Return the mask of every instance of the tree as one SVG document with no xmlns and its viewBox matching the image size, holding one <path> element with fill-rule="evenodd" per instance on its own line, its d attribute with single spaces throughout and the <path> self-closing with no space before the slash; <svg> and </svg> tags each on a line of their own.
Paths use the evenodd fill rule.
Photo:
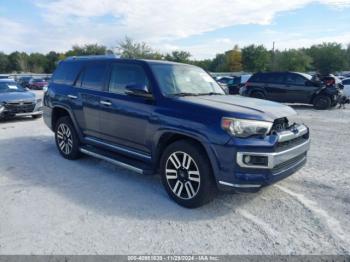
<svg viewBox="0 0 350 262">
<path fill-rule="evenodd" d="M 242 56 L 241 51 L 240 51 L 238 46 L 236 45 L 233 49 L 226 52 L 225 53 L 225 63 L 226 63 L 225 67 L 228 71 L 233 72 L 237 72 L 242 71 Z"/>
<path fill-rule="evenodd" d="M 312 48 L 307 49 L 307 53 L 313 60 L 313 65 L 316 70 L 322 74 L 327 74 L 342 70 L 346 65 L 346 52 L 342 48 L 341 44 L 335 43 L 322 43 L 324 44 L 310 46 Z"/>
<path fill-rule="evenodd" d="M 8 60 L 8 65 L 7 72 L 19 72 L 28 71 L 27 65 L 27 61 L 28 55 L 25 53 L 21 53 L 17 51 L 10 54 L 9 53 Z"/>
<path fill-rule="evenodd" d="M 185 51 L 174 51 L 170 54 L 168 54 L 165 56 L 165 60 L 177 62 L 182 63 L 188 63 L 190 59 L 191 55 L 189 52 Z"/>
<path fill-rule="evenodd" d="M 6 73 L 8 72 L 9 62 L 8 57 L 5 53 L 1 52 L 0 53 L 0 73 Z"/>
<path fill-rule="evenodd" d="M 266 71 L 271 61 L 271 56 L 268 50 L 262 45 L 250 45 L 248 46 L 243 48 L 242 51 L 242 59 L 243 69 L 248 72 L 251 72 Z"/>
<path fill-rule="evenodd" d="M 303 72 L 307 71 L 311 69 L 312 59 L 311 57 L 306 54 L 301 50 L 292 49 L 281 52 L 276 52 L 275 55 L 275 65 L 277 70 L 282 71 L 296 71 Z"/>
<path fill-rule="evenodd" d="M 73 56 L 77 56 L 96 55 L 103 55 L 107 54 L 111 52 L 111 50 L 108 50 L 106 46 L 102 45 L 94 44 L 88 44 L 83 46 L 75 45 L 73 46 L 71 50 L 67 51 L 65 54 L 66 57 Z"/>
<path fill-rule="evenodd" d="M 46 55 L 47 62 L 45 67 L 44 69 L 45 73 L 51 73 L 55 70 L 58 63 L 59 60 L 60 62 L 60 54 L 53 51 L 52 51 L 47 54 Z"/>
<path fill-rule="evenodd" d="M 29 71 L 35 73 L 43 73 L 47 65 L 47 59 L 45 55 L 38 53 L 34 53 L 30 54 L 28 58 L 27 57 L 28 63 Z"/>
<path fill-rule="evenodd" d="M 117 47 L 116 46 L 117 51 L 117 55 L 118 53 L 122 58 L 137 59 L 152 59 L 159 60 L 163 58 L 163 55 L 162 55 L 158 52 L 154 50 L 144 42 L 140 42 L 140 43 L 136 42 L 130 38 L 129 37 L 125 37 L 125 39 L 119 43 Z"/>
<path fill-rule="evenodd" d="M 213 60 L 210 66 L 210 71 L 215 72 L 223 72 L 227 71 L 226 60 L 226 58 L 224 54 L 217 54 Z"/>
</svg>

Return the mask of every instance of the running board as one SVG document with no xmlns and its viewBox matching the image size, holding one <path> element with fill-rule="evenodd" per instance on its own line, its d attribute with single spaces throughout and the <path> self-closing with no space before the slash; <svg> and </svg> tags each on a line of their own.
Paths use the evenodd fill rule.
<svg viewBox="0 0 350 262">
<path fill-rule="evenodd" d="M 135 172 L 139 174 L 143 174 L 145 173 L 143 169 L 138 168 L 134 166 L 117 160 L 99 153 L 93 151 L 85 148 L 79 148 L 80 152 L 87 155 L 103 160 L 109 162 L 113 164 L 129 170 Z"/>
</svg>

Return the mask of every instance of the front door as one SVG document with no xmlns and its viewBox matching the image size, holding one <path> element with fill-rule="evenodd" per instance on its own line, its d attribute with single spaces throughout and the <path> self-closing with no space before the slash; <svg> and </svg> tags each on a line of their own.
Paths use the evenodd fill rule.
<svg viewBox="0 0 350 262">
<path fill-rule="evenodd" d="M 110 66 L 109 84 L 103 95 L 100 102 L 100 123 L 103 140 L 109 143 L 126 149 L 135 150 L 142 154 L 149 155 L 152 149 L 147 146 L 146 136 L 149 129 L 149 120 L 154 110 L 154 101 L 146 98 L 134 96 L 126 94 L 125 89 L 127 85 L 134 84 L 142 84 L 149 87 L 149 81 L 142 65 L 135 62 L 125 63 L 114 62 Z"/>
</svg>

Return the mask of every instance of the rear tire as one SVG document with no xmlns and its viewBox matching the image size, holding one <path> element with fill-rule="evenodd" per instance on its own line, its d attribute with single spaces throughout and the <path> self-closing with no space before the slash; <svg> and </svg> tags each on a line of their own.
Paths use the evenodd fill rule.
<svg viewBox="0 0 350 262">
<path fill-rule="evenodd" d="M 332 103 L 331 98 L 327 96 L 323 95 L 318 95 L 314 100 L 314 107 L 319 110 L 324 110 L 330 108 Z"/>
<path fill-rule="evenodd" d="M 201 206 L 211 201 L 214 197 L 217 191 L 216 184 L 213 175 L 209 159 L 201 146 L 189 140 L 179 140 L 168 146 L 161 157 L 161 162 L 160 166 L 161 170 L 161 180 L 170 198 L 183 207 L 194 208 Z"/>
<path fill-rule="evenodd" d="M 77 159 L 81 156 L 80 150 L 79 149 L 80 145 L 79 138 L 77 134 L 73 124 L 69 116 L 65 116 L 60 118 L 59 118 L 56 124 L 55 129 L 55 138 L 57 147 L 60 153 L 64 158 L 72 160 Z"/>
<path fill-rule="evenodd" d="M 263 92 L 259 91 L 253 91 L 250 95 L 250 97 L 260 99 L 265 99 L 265 96 Z"/>
</svg>

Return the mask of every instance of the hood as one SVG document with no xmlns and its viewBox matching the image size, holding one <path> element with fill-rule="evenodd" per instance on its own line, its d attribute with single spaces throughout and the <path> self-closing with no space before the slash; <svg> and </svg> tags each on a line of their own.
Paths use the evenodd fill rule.
<svg viewBox="0 0 350 262">
<path fill-rule="evenodd" d="M 276 119 L 291 116 L 296 114 L 295 110 L 288 106 L 278 103 L 266 100 L 251 98 L 241 96 L 233 95 L 217 95 L 213 96 L 198 96 L 184 97 L 180 99 L 185 101 L 203 105 L 209 107 L 218 109 L 224 111 L 228 114 L 227 117 L 243 117 L 249 119 L 272 121 Z"/>
<path fill-rule="evenodd" d="M 10 102 L 25 101 L 35 101 L 35 97 L 36 97 L 34 93 L 28 92 L 24 91 L 26 92 L 14 92 L 0 93 L 0 103 L 4 102 L 6 103 Z"/>
</svg>

